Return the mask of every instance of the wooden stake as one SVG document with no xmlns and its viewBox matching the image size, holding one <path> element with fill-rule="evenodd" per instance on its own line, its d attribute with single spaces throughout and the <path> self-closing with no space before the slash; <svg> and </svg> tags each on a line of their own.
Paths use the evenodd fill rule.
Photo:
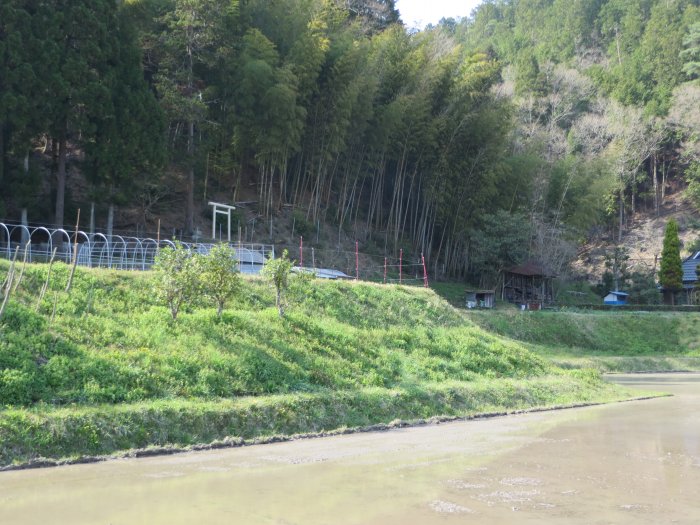
<svg viewBox="0 0 700 525">
<path fill-rule="evenodd" d="M 77 264 L 78 256 L 78 236 L 80 216 L 80 207 L 78 210 L 75 230 L 74 241 L 74 245 L 72 266 L 66 286 L 65 291 L 69 292 L 71 288 L 74 275 Z"/>
<path fill-rule="evenodd" d="M 6 278 L 2 285 L 1 289 L 3 289 L 3 296 L 12 288 L 12 286 L 14 279 L 14 270 L 15 264 L 19 249 L 19 246 L 17 246 L 13 257 L 11 261 L 10 267 Z"/>
<path fill-rule="evenodd" d="M 14 287 L 13 292 L 16 292 L 18 288 L 22 281 L 26 266 L 28 250 L 30 245 L 30 241 L 27 241 L 24 251 L 22 268 L 17 282 Z"/>
<path fill-rule="evenodd" d="M 355 252 L 356 272 L 356 279 L 354 280 L 358 281 L 359 279 L 359 243 L 356 239 L 355 248 Z"/>
<path fill-rule="evenodd" d="M 14 272 L 15 264 L 19 249 L 19 246 L 17 246 L 14 256 L 9 269 L 7 278 L 6 282 L 4 286 L 4 295 L 2 303 L 0 306 L 0 319 L 4 312 L 6 305 L 7 304 L 13 288 L 14 276 Z"/>
<path fill-rule="evenodd" d="M 49 285 L 52 267 L 58 248 L 56 247 L 53 251 L 49 264 L 47 275 L 45 282 L 40 292 L 39 298 L 35 310 L 38 312 L 44 297 Z"/>
<path fill-rule="evenodd" d="M 58 297 L 58 292 L 55 292 L 52 313 L 50 319 L 49 324 L 52 324 L 55 317 L 57 307 Z"/>
</svg>

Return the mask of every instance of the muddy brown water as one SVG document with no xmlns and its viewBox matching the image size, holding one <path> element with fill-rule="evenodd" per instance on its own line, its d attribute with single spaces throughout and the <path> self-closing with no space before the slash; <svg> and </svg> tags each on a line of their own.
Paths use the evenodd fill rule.
<svg viewBox="0 0 700 525">
<path fill-rule="evenodd" d="M 0 474 L 0 524 L 7 524 L 130 524 L 245 524 L 299 525 L 390 524 L 419 525 L 444 524 L 700 524 L 700 375 L 668 375 L 616 376 L 614 380 L 639 389 L 672 392 L 674 397 L 569 410 L 506 417 L 225 450 Z"/>
</svg>

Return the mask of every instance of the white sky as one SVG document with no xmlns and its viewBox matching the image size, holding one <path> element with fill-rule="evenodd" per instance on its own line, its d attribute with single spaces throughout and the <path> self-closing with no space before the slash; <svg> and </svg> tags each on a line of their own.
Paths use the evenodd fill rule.
<svg viewBox="0 0 700 525">
<path fill-rule="evenodd" d="M 455 17 L 453 18 L 468 16 L 474 7 L 481 3 L 481 0 L 397 0 L 396 5 L 405 24 L 409 27 L 413 27 L 421 29 L 430 23 L 435 24 L 443 17 Z"/>
</svg>

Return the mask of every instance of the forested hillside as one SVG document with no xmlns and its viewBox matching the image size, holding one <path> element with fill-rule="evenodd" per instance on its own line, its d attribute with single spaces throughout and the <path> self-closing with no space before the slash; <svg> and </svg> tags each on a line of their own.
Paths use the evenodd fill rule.
<svg viewBox="0 0 700 525">
<path fill-rule="evenodd" d="M 658 214 L 669 190 L 684 189 L 689 202 L 700 208 L 700 2 L 696 0 L 490 0 L 465 20 L 448 20 L 418 33 L 403 26 L 392 0 L 4 0 L 0 7 L 0 219 L 17 221 L 23 207 L 35 221 L 70 223 L 77 207 L 136 208 L 138 227 L 153 230 L 156 218 L 182 209 L 175 225 L 185 232 L 207 231 L 206 203 L 214 198 L 225 202 L 254 201 L 254 214 L 266 220 L 292 208 L 308 222 L 329 224 L 350 238 L 391 254 L 403 248 L 425 253 L 432 273 L 493 283 L 504 267 L 532 257 L 557 272 L 567 265 L 582 238 L 604 234 L 619 240 L 639 212 Z"/>
</svg>

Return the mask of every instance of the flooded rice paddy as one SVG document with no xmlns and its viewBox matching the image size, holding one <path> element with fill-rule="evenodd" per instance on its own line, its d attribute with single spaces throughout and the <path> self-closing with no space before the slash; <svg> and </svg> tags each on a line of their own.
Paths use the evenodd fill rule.
<svg viewBox="0 0 700 525">
<path fill-rule="evenodd" d="M 646 390 L 672 392 L 675 396 L 645 401 L 396 430 L 388 432 L 349 435 L 244 448 L 0 474 L 0 524 L 152 524 L 263 524 L 286 525 L 402 524 L 407 525 L 458 524 L 695 524 L 700 523 L 700 375 L 675 375 L 616 376 L 613 380 Z"/>
</svg>

